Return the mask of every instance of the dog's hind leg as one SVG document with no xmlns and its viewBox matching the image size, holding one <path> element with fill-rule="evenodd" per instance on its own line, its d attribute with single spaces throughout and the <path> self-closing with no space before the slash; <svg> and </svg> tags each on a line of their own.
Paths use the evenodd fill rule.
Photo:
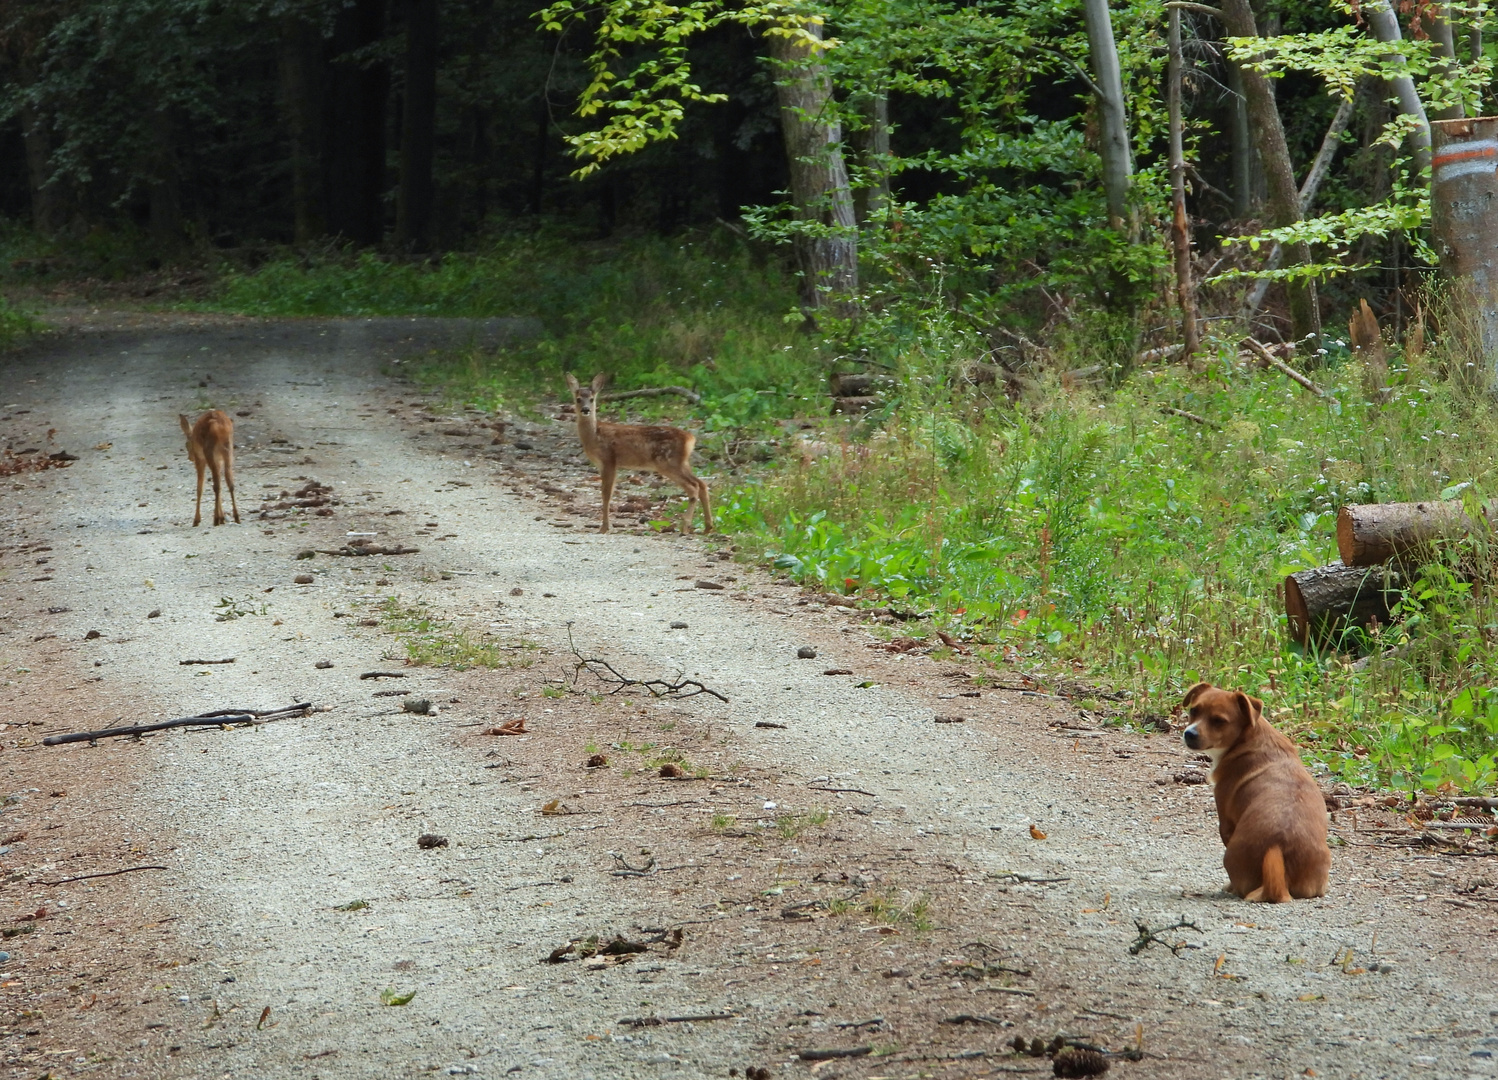
<svg viewBox="0 0 1498 1080">
<path fill-rule="evenodd" d="M 1262 882 L 1260 886 L 1246 894 L 1245 899 L 1251 902 L 1281 903 L 1288 902 L 1291 898 L 1287 883 L 1282 849 L 1278 844 L 1265 851 L 1262 863 Z"/>
</svg>

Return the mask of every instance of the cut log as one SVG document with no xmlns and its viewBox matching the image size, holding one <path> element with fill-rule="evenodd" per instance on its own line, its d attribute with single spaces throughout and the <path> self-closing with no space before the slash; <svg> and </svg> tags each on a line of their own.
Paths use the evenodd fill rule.
<svg viewBox="0 0 1498 1080">
<path fill-rule="evenodd" d="M 1471 531 L 1472 523 L 1459 500 L 1406 503 L 1346 505 L 1339 510 L 1336 529 L 1339 552 L 1344 566 L 1376 566 L 1393 559 L 1427 553 L 1434 541 L 1462 537 Z M 1491 520 L 1492 512 L 1484 515 Z"/>
<path fill-rule="evenodd" d="M 831 393 L 833 397 L 857 397 L 874 395 L 893 386 L 895 381 L 887 375 L 867 373 L 834 374 L 830 377 Z"/>
<path fill-rule="evenodd" d="M 1391 610 L 1398 601 L 1404 578 L 1391 567 L 1347 566 L 1338 561 L 1328 565 L 1290 574 L 1285 581 L 1285 607 L 1291 636 L 1303 646 L 1323 646 L 1344 630 L 1366 625 L 1376 618 L 1383 624 L 1389 623 Z"/>
</svg>

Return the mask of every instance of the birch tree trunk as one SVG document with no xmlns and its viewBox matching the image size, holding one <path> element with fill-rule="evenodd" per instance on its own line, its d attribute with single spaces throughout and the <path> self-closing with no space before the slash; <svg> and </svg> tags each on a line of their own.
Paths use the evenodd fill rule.
<svg viewBox="0 0 1498 1080">
<path fill-rule="evenodd" d="M 792 199 L 799 219 L 811 227 L 795 236 L 796 255 L 802 274 L 802 301 L 808 312 L 824 307 L 842 316 L 855 312 L 858 281 L 856 226 L 852 196 L 842 150 L 842 136 L 823 50 L 818 43 L 822 37 L 821 25 L 808 25 L 804 28 L 809 37 L 771 33 L 768 48 L 777 68 L 777 95 L 790 175 Z"/>
<path fill-rule="evenodd" d="M 1416 170 L 1422 170 L 1430 164 L 1431 146 L 1430 127 L 1423 104 L 1411 76 L 1406 74 L 1395 76 L 1389 80 L 1398 100 L 1401 112 L 1416 119 L 1418 126 L 1411 134 L 1408 141 L 1414 155 Z M 1387 45 L 1396 46 L 1402 42 L 1401 30 L 1389 0 L 1371 0 L 1361 6 L 1361 11 L 1376 39 Z M 1397 48 L 1390 51 L 1390 61 L 1402 66 L 1405 58 Z"/>
<path fill-rule="evenodd" d="M 1121 232 L 1130 232 L 1131 220 L 1128 199 L 1131 182 L 1132 164 L 1126 114 L 1116 42 L 1112 30 L 1108 0 L 1084 0 L 1084 12 L 1098 100 L 1104 187 L 1111 227 Z"/>
<path fill-rule="evenodd" d="M 1252 130 L 1265 174 L 1271 224 L 1277 228 L 1292 225 L 1302 220 L 1301 202 L 1280 116 L 1269 79 L 1262 73 L 1246 67 L 1239 68 Z M 1287 283 L 1293 340 L 1319 339 L 1320 320 L 1314 283 Z M 1256 20 L 1247 0 L 1224 0 L 1221 6 L 1224 24 L 1232 35 L 1240 37 L 1259 37 Z M 1309 249 L 1303 243 L 1291 251 L 1296 262 L 1304 264 L 1310 261 Z"/>
<path fill-rule="evenodd" d="M 857 103 L 864 123 L 852 140 L 857 154 L 856 160 L 865 173 L 865 185 L 854 192 L 856 217 L 860 225 L 877 215 L 888 203 L 890 195 L 889 171 L 890 147 L 888 96 L 887 91 L 879 90 L 866 95 Z"/>
</svg>

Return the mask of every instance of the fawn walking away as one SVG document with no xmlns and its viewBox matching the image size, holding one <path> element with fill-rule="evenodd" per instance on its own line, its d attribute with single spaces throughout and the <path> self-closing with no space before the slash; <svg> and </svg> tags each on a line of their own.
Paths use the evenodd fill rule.
<svg viewBox="0 0 1498 1080">
<path fill-rule="evenodd" d="M 570 373 L 565 377 L 574 397 L 578 433 L 586 456 L 600 468 L 602 481 L 602 533 L 610 532 L 610 505 L 618 469 L 654 471 L 681 486 L 689 501 L 681 532 L 691 532 L 695 504 L 701 501 L 705 533 L 713 530 L 708 485 L 693 474 L 688 462 L 695 445 L 695 435 L 689 431 L 662 425 L 635 425 L 600 422 L 597 417 L 597 395 L 607 379 L 601 373 L 585 388 Z"/>
<path fill-rule="evenodd" d="M 225 524 L 226 518 L 222 505 L 221 484 L 226 482 L 231 499 L 234 521 L 240 523 L 234 489 L 233 458 L 233 420 L 221 410 L 211 410 L 201 415 L 190 427 L 187 416 L 179 414 L 179 419 L 183 432 L 187 438 L 186 448 L 197 472 L 197 497 L 193 526 L 200 526 L 205 467 L 211 469 L 214 494 L 214 526 Z"/>
</svg>

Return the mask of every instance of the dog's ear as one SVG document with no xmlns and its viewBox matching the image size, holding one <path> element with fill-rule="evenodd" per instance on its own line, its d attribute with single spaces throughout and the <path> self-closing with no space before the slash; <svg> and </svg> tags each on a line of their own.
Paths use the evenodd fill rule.
<svg viewBox="0 0 1498 1080">
<path fill-rule="evenodd" d="M 1214 688 L 1213 684 L 1206 682 L 1200 682 L 1189 689 L 1186 693 L 1183 700 L 1183 708 L 1189 710 L 1200 697 L 1206 692 Z"/>
<path fill-rule="evenodd" d="M 1263 712 L 1263 704 L 1262 700 L 1250 695 L 1245 695 L 1250 706 L 1253 719 L 1258 720 L 1262 718 Z"/>
<path fill-rule="evenodd" d="M 1251 725 L 1262 717 L 1262 701 L 1246 694 L 1241 691 L 1234 691 L 1235 703 L 1242 714 L 1246 723 Z"/>
<path fill-rule="evenodd" d="M 591 386 L 595 393 L 601 391 L 608 381 L 608 377 L 606 373 L 600 372 L 592 380 Z"/>
<path fill-rule="evenodd" d="M 570 390 L 575 393 L 579 389 L 580 385 L 577 379 L 569 372 L 565 376 L 566 382 Z"/>
</svg>

